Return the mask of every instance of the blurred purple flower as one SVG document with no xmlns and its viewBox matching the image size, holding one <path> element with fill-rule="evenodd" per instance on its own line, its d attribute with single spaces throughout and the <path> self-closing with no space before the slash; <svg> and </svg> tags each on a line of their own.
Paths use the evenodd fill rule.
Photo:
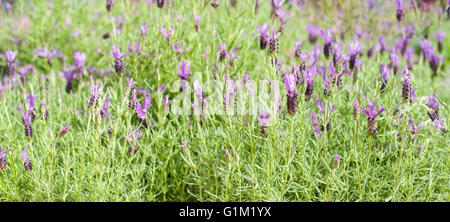
<svg viewBox="0 0 450 222">
<path fill-rule="evenodd" d="M 19 155 L 23 158 L 24 164 L 24 166 L 27 171 L 32 171 L 32 164 L 29 157 L 27 153 L 27 149 L 26 149 Z"/>
<path fill-rule="evenodd" d="M 93 85 L 90 87 L 91 93 L 91 97 L 88 103 L 88 107 L 91 108 L 91 107 L 96 108 L 97 106 L 100 93 L 103 91 L 103 83 L 101 82 L 99 82 L 98 85 Z"/>
<path fill-rule="evenodd" d="M 147 124 L 146 118 L 148 111 L 152 104 L 151 103 L 151 96 L 149 96 L 145 98 L 144 99 L 142 106 L 141 105 L 138 101 L 136 104 L 136 112 L 138 117 L 141 121 L 141 122 L 146 129 L 148 125 Z"/>
<path fill-rule="evenodd" d="M 103 107 L 100 111 L 100 112 L 102 119 L 106 119 L 110 114 L 108 111 L 108 109 L 110 106 L 110 95 L 108 94 L 107 96 Z"/>
<path fill-rule="evenodd" d="M 443 31 L 441 30 L 436 34 L 433 36 L 437 39 L 438 43 L 438 51 L 441 52 L 442 52 L 443 48 L 443 41 L 446 37 L 446 33 Z"/>
<path fill-rule="evenodd" d="M 324 42 L 323 52 L 326 58 L 328 59 L 331 53 L 331 47 L 334 40 L 330 31 L 331 30 L 324 31 L 326 30 L 320 30 L 320 34 L 323 39 L 325 43 Z"/>
<path fill-rule="evenodd" d="M 7 170 L 7 161 L 6 157 L 11 150 L 12 149 L 8 149 L 5 153 L 2 151 L 2 148 L 0 144 L 0 170 L 4 170 L 3 171 Z"/>
<path fill-rule="evenodd" d="M 149 24 L 147 23 L 143 24 L 140 26 L 141 35 L 144 40 L 145 40 L 147 33 L 149 29 Z"/>
<path fill-rule="evenodd" d="M 185 44 L 184 41 L 181 41 L 181 42 L 174 45 L 173 48 L 175 51 L 179 53 L 179 59 L 182 59 L 182 55 L 187 52 L 191 50 L 193 48 L 184 49 Z"/>
<path fill-rule="evenodd" d="M 171 45 L 171 39 L 174 34 L 174 30 L 173 26 L 170 26 L 170 32 L 166 32 L 168 31 L 164 28 L 162 26 L 160 29 L 160 33 L 164 36 L 165 36 L 167 40 L 169 45 Z"/>
<path fill-rule="evenodd" d="M 114 58 L 115 61 L 114 66 L 115 72 L 118 74 L 122 74 L 126 65 L 126 64 L 122 59 L 128 55 L 126 54 L 121 54 L 119 46 L 115 45 L 117 46 L 113 46 L 113 49 L 112 54 Z"/>
<path fill-rule="evenodd" d="M 417 127 L 415 125 L 413 120 L 411 119 L 409 119 L 409 123 L 413 134 L 417 134 L 422 128 L 425 123 L 425 122 L 420 123 Z"/>
<path fill-rule="evenodd" d="M 72 127 L 73 126 L 66 125 L 66 126 L 62 128 L 58 135 L 57 139 L 59 139 L 63 137 L 64 135 L 68 133 L 68 132 Z"/>
<path fill-rule="evenodd" d="M 270 41 L 269 35 L 268 32 L 269 28 L 270 30 L 270 25 L 264 24 L 260 27 L 256 26 L 256 28 L 260 35 L 260 49 L 265 49 L 269 43 Z"/>
<path fill-rule="evenodd" d="M 308 26 L 307 24 L 306 31 L 308 32 L 309 36 L 309 41 L 312 45 L 313 44 L 317 41 L 318 37 L 320 34 L 320 28 L 317 27 L 313 25 L 309 24 Z"/>
<path fill-rule="evenodd" d="M 10 75 L 14 75 L 15 65 L 14 61 L 18 53 L 17 51 L 13 51 L 7 50 L 5 54 L 5 55 L 7 62 L 7 74 Z"/>
</svg>

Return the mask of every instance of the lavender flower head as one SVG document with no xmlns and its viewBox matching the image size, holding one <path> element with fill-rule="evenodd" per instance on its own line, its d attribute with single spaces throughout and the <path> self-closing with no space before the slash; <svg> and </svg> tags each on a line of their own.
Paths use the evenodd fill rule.
<svg viewBox="0 0 450 222">
<path fill-rule="evenodd" d="M 428 111 L 428 113 L 429 116 L 432 121 L 440 119 L 439 118 L 439 108 L 441 105 L 437 100 L 435 95 L 433 92 L 433 95 L 428 97 L 428 103 L 425 105 L 427 106 L 432 110 Z"/>
<path fill-rule="evenodd" d="M 380 67 L 380 71 L 382 75 L 382 84 L 380 90 L 380 92 L 384 92 L 385 89 L 388 83 L 390 74 L 390 70 L 389 70 L 388 66 L 387 66 L 383 64 L 381 64 Z"/>
<path fill-rule="evenodd" d="M 409 123 L 413 134 L 417 134 L 422 128 L 425 123 L 425 122 L 420 123 L 417 127 L 415 125 L 413 120 L 411 119 L 409 119 Z"/>
<path fill-rule="evenodd" d="M 27 149 L 26 149 L 19 155 L 23 158 L 24 162 L 24 166 L 27 171 L 32 171 L 32 164 L 28 155 L 27 154 Z"/>
<path fill-rule="evenodd" d="M 396 14 L 397 21 L 400 22 L 404 19 L 405 13 L 405 9 L 403 4 L 403 0 L 396 0 L 397 13 Z"/>
<path fill-rule="evenodd" d="M 265 49 L 270 42 L 270 38 L 268 32 L 269 28 L 270 30 L 270 25 L 264 24 L 261 27 L 261 28 L 257 26 L 256 28 L 260 35 L 259 40 L 260 38 L 260 49 Z"/>
<path fill-rule="evenodd" d="M 148 111 L 152 104 L 151 103 L 151 96 L 147 96 L 144 100 L 142 106 L 141 105 L 138 101 L 136 104 L 136 112 L 138 117 L 141 121 L 144 126 L 145 127 L 149 126 L 147 124 L 146 118 Z"/>
<path fill-rule="evenodd" d="M 194 25 L 196 32 L 199 32 L 200 30 L 200 22 L 202 19 L 202 17 L 200 16 L 195 16 L 194 14 L 195 25 Z"/>
<path fill-rule="evenodd" d="M 72 82 L 74 78 L 75 75 L 73 71 L 69 70 L 70 71 L 64 70 L 63 69 L 63 73 L 66 81 L 66 85 L 65 89 L 66 93 L 69 93 L 70 94 L 73 89 L 73 85 Z"/>
<path fill-rule="evenodd" d="M 241 57 L 236 55 L 238 50 L 239 50 L 239 47 L 237 47 L 232 51 L 234 52 L 228 53 L 228 57 L 230 61 L 230 66 L 233 66 L 234 62 L 234 60 L 239 58 Z"/>
<path fill-rule="evenodd" d="M 219 61 L 223 61 L 225 58 L 229 57 L 229 55 L 227 51 L 226 50 L 226 43 L 221 43 L 220 46 L 219 57 Z"/>
<path fill-rule="evenodd" d="M 442 52 L 443 48 L 443 41 L 446 37 L 446 33 L 443 31 L 441 30 L 436 34 L 433 36 L 437 39 L 438 43 L 438 48 L 439 52 Z"/>
<path fill-rule="evenodd" d="M 379 110 L 378 111 L 376 99 L 373 103 L 369 100 L 368 101 L 369 105 L 366 109 L 362 107 L 360 107 L 364 114 L 368 116 L 368 134 L 371 135 L 376 135 L 377 133 L 378 126 L 377 125 L 377 121 L 375 118 L 384 111 L 385 111 L 385 108 L 384 107 Z"/>
<path fill-rule="evenodd" d="M 274 55 L 279 52 L 278 49 L 278 38 L 281 34 L 280 32 L 276 32 L 276 28 L 274 25 L 273 28 L 272 32 L 270 36 L 269 45 L 269 54 Z"/>
<path fill-rule="evenodd" d="M 101 82 L 97 85 L 92 85 L 90 89 L 91 91 L 91 97 L 88 103 L 88 107 L 91 108 L 91 107 L 96 108 L 97 106 L 100 93 L 103 91 L 103 83 Z"/>
<path fill-rule="evenodd" d="M 305 91 L 305 96 L 306 96 L 305 100 L 307 101 L 311 99 L 313 93 L 314 83 L 314 71 L 310 68 L 311 69 L 306 69 L 306 73 L 305 76 L 307 84 L 307 87 Z"/>
<path fill-rule="evenodd" d="M 396 75 L 398 73 L 398 69 L 399 57 L 393 50 L 390 54 L 390 62 L 389 67 L 393 70 L 393 74 Z"/>
<path fill-rule="evenodd" d="M 75 61 L 75 63 L 74 64 L 77 70 L 81 71 L 84 67 L 86 59 L 86 53 L 77 52 L 76 51 L 74 55 Z"/>
<path fill-rule="evenodd" d="M 402 97 L 405 101 L 406 102 L 410 100 L 411 94 L 411 88 L 412 90 L 411 83 L 411 76 L 407 70 L 405 68 L 403 78 L 404 80 L 402 88 Z"/>
<path fill-rule="evenodd" d="M 7 50 L 5 54 L 5 55 L 7 62 L 7 74 L 9 75 L 13 75 L 15 69 L 15 65 L 14 61 L 18 53 L 17 51 L 13 51 Z"/>
<path fill-rule="evenodd" d="M 68 133 L 68 132 L 72 127 L 73 126 L 66 125 L 66 126 L 62 128 L 58 135 L 57 139 L 60 139 L 61 138 Z"/>
<path fill-rule="evenodd" d="M 138 127 L 137 127 L 133 129 L 133 132 L 129 132 L 130 136 L 126 138 L 124 136 L 123 139 L 126 139 L 130 144 L 130 146 L 128 152 L 131 155 L 135 155 L 138 150 L 138 141 L 142 136 L 142 130 L 138 130 Z"/>
<path fill-rule="evenodd" d="M 284 81 L 285 82 L 287 93 L 288 91 L 287 98 L 287 104 L 288 112 L 291 116 L 295 115 L 296 111 L 297 111 L 298 99 L 298 93 L 296 90 L 296 86 L 297 78 L 295 74 L 291 74 L 286 77 Z"/>
<path fill-rule="evenodd" d="M 281 33 L 284 33 L 286 29 L 286 24 L 289 19 L 292 15 L 290 12 L 288 13 L 282 10 L 278 10 L 277 15 L 279 19 L 281 24 L 278 31 Z"/>
<path fill-rule="evenodd" d="M 141 35 L 143 39 L 145 39 L 148 31 L 149 29 L 149 24 L 147 23 L 143 24 L 140 26 Z"/>
<path fill-rule="evenodd" d="M 4 170 L 3 171 L 7 170 L 7 162 L 6 157 L 11 150 L 9 148 L 5 153 L 2 151 L 2 147 L 0 145 L 0 170 Z"/>
<path fill-rule="evenodd" d="M 358 40 L 354 40 L 350 45 L 349 50 L 350 57 L 349 61 L 349 65 L 351 70 L 354 70 L 357 58 L 357 57 L 361 51 L 361 49 L 360 44 Z"/>
<path fill-rule="evenodd" d="M 270 117 L 269 113 L 265 113 L 261 111 L 260 110 L 258 116 L 259 118 L 260 119 L 256 121 L 261 125 L 261 133 L 264 135 L 262 136 L 267 136 L 268 122 L 270 118 Z"/>
<path fill-rule="evenodd" d="M 326 30 L 320 30 L 321 37 L 322 37 L 325 43 L 324 42 L 323 52 L 326 58 L 328 59 L 331 54 L 331 47 L 334 40 L 332 37 L 330 30 L 324 31 Z"/>
<path fill-rule="evenodd" d="M 167 114 L 169 110 L 169 107 L 172 101 L 170 100 L 169 99 L 169 95 L 166 95 L 164 100 L 163 98 L 162 100 L 164 104 L 164 113 Z"/>
<path fill-rule="evenodd" d="M 122 59 L 128 54 L 122 54 L 121 55 L 119 46 L 113 46 L 113 49 L 112 54 L 115 60 L 115 62 L 114 67 L 117 74 L 122 74 L 126 65 L 126 64 Z"/>
<path fill-rule="evenodd" d="M 338 154 L 336 154 L 335 157 L 333 168 L 334 169 L 338 168 L 341 158 L 342 157 Z"/>
<path fill-rule="evenodd" d="M 32 111 L 30 110 L 26 113 L 24 112 L 20 106 L 18 107 L 20 114 L 21 112 L 22 118 L 23 123 L 24 121 L 25 129 L 25 134 L 28 139 L 31 139 L 33 135 L 33 130 L 31 125 L 32 117 Z"/>
<path fill-rule="evenodd" d="M 312 45 L 313 44 L 317 41 L 318 37 L 320 34 L 320 28 L 317 27 L 313 25 L 308 24 L 310 25 L 307 25 L 306 29 L 309 35 L 309 41 Z"/>
<path fill-rule="evenodd" d="M 100 111 L 101 116 L 104 120 L 105 119 L 111 114 L 108 111 L 109 106 L 110 108 L 110 95 L 108 94 L 106 98 L 105 103 L 103 107 Z"/>
<path fill-rule="evenodd" d="M 187 52 L 191 50 L 193 48 L 190 48 L 184 49 L 185 44 L 184 41 L 179 42 L 181 43 L 176 43 L 173 47 L 174 50 L 179 53 L 178 59 L 182 59 L 182 55 Z"/>
<path fill-rule="evenodd" d="M 167 40 L 169 45 L 171 45 L 171 39 L 174 34 L 174 30 L 173 26 L 170 26 L 170 32 L 168 32 L 165 28 L 161 27 L 160 29 L 160 33 L 164 36 L 165 36 Z"/>
<path fill-rule="evenodd" d="M 111 11 L 114 5 L 113 2 L 113 0 L 107 0 L 106 3 L 106 8 L 108 12 L 112 12 Z"/>
<path fill-rule="evenodd" d="M 428 54 L 428 58 L 430 67 L 432 70 L 433 71 L 432 75 L 433 77 L 437 76 L 437 72 L 440 65 L 440 63 L 446 62 L 445 61 L 442 55 L 439 56 L 437 55 L 433 52 L 432 52 Z"/>
<path fill-rule="evenodd" d="M 182 80 L 188 81 L 191 75 L 190 70 L 190 62 L 188 60 L 184 60 L 182 64 L 179 66 L 178 67 L 178 77 Z"/>
<path fill-rule="evenodd" d="M 296 46 L 294 52 L 295 59 L 296 58 L 300 58 L 301 54 L 301 47 L 303 43 L 303 41 L 298 41 L 300 42 L 296 42 Z"/>
<path fill-rule="evenodd" d="M 360 114 L 360 109 L 361 111 L 360 107 L 361 107 L 359 103 L 358 98 L 355 98 L 355 101 L 353 105 L 353 116 L 356 120 L 358 118 Z"/>
</svg>

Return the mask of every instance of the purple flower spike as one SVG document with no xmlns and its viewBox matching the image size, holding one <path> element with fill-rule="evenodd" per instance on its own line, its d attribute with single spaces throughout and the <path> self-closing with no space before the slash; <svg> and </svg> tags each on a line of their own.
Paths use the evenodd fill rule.
<svg viewBox="0 0 450 222">
<path fill-rule="evenodd" d="M 68 132 L 72 127 L 73 126 L 65 125 L 67 126 L 63 127 L 59 133 L 58 137 L 56 138 L 60 139 L 61 138 L 68 133 Z"/>
<path fill-rule="evenodd" d="M 445 123 L 437 119 L 436 118 L 433 122 L 434 126 L 435 124 L 436 130 L 436 131 L 440 131 L 444 133 L 447 133 L 447 129 L 445 127 Z"/>
<path fill-rule="evenodd" d="M 301 54 L 301 47 L 303 43 L 303 41 L 298 41 L 300 42 L 296 42 L 296 46 L 294 52 L 295 59 L 296 58 L 300 58 Z"/>
<path fill-rule="evenodd" d="M 400 22 L 403 20 L 403 19 L 405 15 L 405 9 L 403 4 L 403 0 L 396 0 L 396 4 L 397 10 L 396 17 L 399 23 Z"/>
<path fill-rule="evenodd" d="M 307 85 L 305 92 L 305 96 L 306 96 L 305 100 L 307 101 L 311 99 L 313 93 L 314 85 L 314 73 L 312 69 L 307 69 L 305 74 Z"/>
<path fill-rule="evenodd" d="M 174 30 L 173 26 L 170 26 L 170 32 L 168 32 L 165 28 L 161 27 L 160 29 L 160 33 L 164 36 L 165 36 L 167 40 L 169 45 L 171 45 L 171 39 L 174 34 Z"/>
<path fill-rule="evenodd" d="M 270 41 L 269 35 L 268 32 L 269 28 L 270 30 L 270 25 L 264 24 L 261 27 L 261 28 L 257 26 L 256 28 L 257 30 L 260 34 L 260 49 L 265 49 L 268 45 Z"/>
<path fill-rule="evenodd" d="M 5 153 L 2 151 L 2 147 L 0 145 L 0 170 L 4 170 L 3 171 L 7 170 L 7 162 L 6 157 L 11 150 L 9 148 Z"/>
<path fill-rule="evenodd" d="M 314 111 L 312 114 L 311 122 L 312 120 L 313 126 L 313 127 L 316 137 L 319 138 L 322 136 L 322 132 L 319 129 L 319 121 L 318 123 L 319 118 Z"/>
<path fill-rule="evenodd" d="M 224 59 L 229 57 L 229 55 L 227 51 L 226 50 L 226 43 L 221 43 L 220 46 L 219 57 L 219 61 L 223 61 Z"/>
<path fill-rule="evenodd" d="M 350 55 L 349 64 L 351 70 L 354 70 L 357 58 L 357 57 L 361 51 L 361 49 L 359 41 L 356 40 L 350 44 L 350 48 L 349 51 Z"/>
<path fill-rule="evenodd" d="M 411 88 L 412 90 L 411 83 L 411 76 L 408 72 L 406 68 L 404 71 L 404 75 L 403 76 L 404 80 L 402 90 L 402 97 L 406 102 L 410 100 L 411 98 Z"/>
<path fill-rule="evenodd" d="M 341 156 L 337 154 L 336 153 L 333 167 L 334 169 L 338 168 L 341 158 Z"/>
<path fill-rule="evenodd" d="M 164 113 L 165 113 L 167 114 L 169 110 L 169 107 L 172 101 L 170 100 L 169 99 L 169 95 L 166 95 L 164 100 L 163 98 L 162 100 L 164 104 Z"/>
<path fill-rule="evenodd" d="M 27 149 L 26 149 L 20 154 L 24 161 L 24 166 L 27 171 L 32 171 L 32 164 L 28 155 L 27 154 Z"/>
<path fill-rule="evenodd" d="M 148 31 L 149 29 L 149 24 L 147 23 L 143 24 L 140 26 L 141 35 L 143 39 L 145 39 Z"/>
<path fill-rule="evenodd" d="M 361 109 L 359 108 L 361 107 L 359 103 L 358 98 L 355 98 L 355 101 L 353 105 L 353 116 L 356 120 L 359 116 L 360 112 Z"/>
<path fill-rule="evenodd" d="M 437 76 L 437 71 L 441 62 L 445 62 L 442 55 L 441 56 L 437 56 L 434 52 L 432 52 L 428 54 L 429 63 L 430 67 L 431 68 L 433 72 L 432 75 L 433 77 Z"/>
<path fill-rule="evenodd" d="M 84 67 L 86 59 L 86 53 L 77 52 L 76 51 L 74 55 L 75 61 L 75 63 L 74 64 L 77 70 L 82 70 Z"/>
<path fill-rule="evenodd" d="M 126 64 L 122 59 L 128 54 L 122 54 L 121 55 L 119 46 L 113 46 L 113 49 L 112 54 L 115 60 L 115 62 L 114 67 L 117 74 L 122 74 L 126 65 Z"/>
<path fill-rule="evenodd" d="M 396 75 L 398 71 L 399 56 L 393 51 L 390 54 L 390 62 L 389 67 L 393 70 L 393 74 Z"/>
<path fill-rule="evenodd" d="M 385 108 L 384 107 L 379 110 L 377 108 L 377 103 L 375 99 L 373 103 L 369 100 L 368 101 L 369 105 L 366 110 L 362 107 L 360 107 L 364 114 L 368 116 L 368 134 L 371 135 L 376 135 L 377 133 L 378 126 L 377 125 L 377 121 L 375 118 L 384 111 L 385 111 Z"/>
<path fill-rule="evenodd" d="M 200 16 L 195 16 L 194 14 L 195 26 L 194 25 L 196 32 L 199 32 L 200 30 L 200 22 L 202 19 L 202 17 Z"/>
<path fill-rule="evenodd" d="M 417 127 L 415 125 L 413 120 L 411 119 L 409 119 L 409 123 L 413 134 L 417 134 L 422 128 L 425 123 L 425 122 L 420 123 Z"/>
<path fill-rule="evenodd" d="M 287 98 L 287 104 L 288 112 L 291 116 L 295 115 L 297 109 L 298 101 L 298 93 L 296 90 L 296 85 L 297 79 L 295 74 L 291 74 L 286 77 L 284 81 L 285 82 L 287 93 L 288 91 Z"/>
<path fill-rule="evenodd" d="M 175 51 L 179 53 L 179 59 L 182 59 L 182 55 L 187 52 L 191 50 L 193 48 L 184 49 L 185 44 L 184 41 L 181 41 L 181 42 L 174 45 L 173 48 Z"/>
<path fill-rule="evenodd" d="M 428 98 L 428 102 L 429 101 L 426 105 L 427 106 L 432 110 L 428 111 L 428 115 L 432 121 L 437 120 L 439 120 L 439 108 L 441 105 L 437 100 L 435 95 L 434 93 L 431 97 L 431 94 Z"/>
<path fill-rule="evenodd" d="M 317 41 L 318 37 L 320 34 L 320 28 L 317 27 L 313 25 L 308 24 L 310 25 L 307 25 L 306 29 L 309 35 L 309 41 L 312 45 L 313 44 Z"/>
<path fill-rule="evenodd" d="M 270 117 L 269 113 L 265 113 L 261 111 L 260 110 L 258 115 L 259 119 L 259 120 L 256 121 L 261 125 L 261 131 L 262 135 L 266 137 L 267 136 L 268 122 L 270 118 Z"/>
<path fill-rule="evenodd" d="M 14 61 L 18 53 L 17 51 L 13 51 L 7 50 L 5 54 L 5 55 L 7 62 L 7 71 L 8 75 L 13 75 L 15 67 Z"/>
<path fill-rule="evenodd" d="M 103 107 L 100 111 L 100 113 L 103 119 L 105 119 L 111 114 L 108 111 L 109 106 L 110 108 L 110 95 L 108 94 L 106 98 L 106 99 L 105 103 Z"/>
<path fill-rule="evenodd" d="M 237 46 L 233 52 L 228 54 L 228 57 L 230 61 L 230 66 L 233 66 L 234 60 L 239 58 L 241 57 L 236 55 L 238 50 L 239 50 L 239 46 L 238 48 Z"/>
<path fill-rule="evenodd" d="M 24 123 L 25 127 L 25 134 L 28 139 L 31 139 L 33 135 L 33 130 L 31 125 L 32 117 L 32 111 L 30 110 L 29 109 L 28 113 L 25 113 L 20 106 L 18 108 L 20 113 L 22 114 L 22 119 Z"/>
<path fill-rule="evenodd" d="M 281 34 L 280 32 L 276 32 L 276 28 L 274 25 L 273 28 L 272 32 L 270 36 L 269 43 L 269 53 L 273 55 L 279 52 L 278 49 L 278 38 Z"/>
<path fill-rule="evenodd" d="M 387 66 L 383 64 L 381 64 L 380 67 L 380 71 L 382 75 L 382 84 L 380 90 L 381 92 L 385 92 L 384 91 L 387 85 L 389 80 L 390 72 L 388 66 Z"/>
<path fill-rule="evenodd" d="M 426 105 L 430 108 L 435 111 L 438 111 L 440 106 L 442 105 L 437 101 L 435 94 L 433 92 L 433 95 L 428 97 L 428 101 L 429 101 Z"/>
<path fill-rule="evenodd" d="M 129 132 L 130 136 L 126 138 L 124 136 L 123 139 L 126 139 L 130 144 L 130 146 L 128 152 L 131 155 L 133 155 L 137 153 L 138 149 L 138 141 L 142 136 L 143 133 L 142 130 L 138 130 L 138 127 L 137 127 L 133 129 L 133 132 Z"/>
<path fill-rule="evenodd" d="M 103 91 L 103 83 L 101 82 L 97 85 L 92 85 L 90 89 L 91 89 L 91 97 L 88 103 L 88 107 L 90 108 L 91 107 L 96 108 L 97 106 L 100 93 Z"/>
<path fill-rule="evenodd" d="M 330 30 L 324 31 L 326 30 L 320 30 L 321 37 L 322 37 L 325 43 L 324 44 L 323 51 L 326 58 L 328 59 L 331 53 L 331 47 L 334 40 L 332 37 Z"/>
<path fill-rule="evenodd" d="M 63 70 L 64 76 L 66 80 L 66 85 L 65 89 L 66 93 L 69 93 L 70 94 L 73 89 L 73 86 L 72 82 L 74 78 L 75 75 L 73 71 L 69 70 L 69 71 L 64 70 L 64 72 Z"/>
<path fill-rule="evenodd" d="M 444 31 L 440 30 L 434 37 L 437 39 L 438 43 L 438 48 L 439 52 L 442 52 L 443 48 L 443 41 L 446 37 L 446 33 Z"/>
<path fill-rule="evenodd" d="M 138 102 L 136 104 L 136 112 L 138 117 L 141 121 L 144 127 L 147 128 L 148 125 L 147 124 L 146 118 L 148 111 L 151 106 L 151 96 L 149 96 L 145 98 L 142 105 Z"/>
<path fill-rule="evenodd" d="M 187 60 L 186 60 L 179 66 L 178 67 L 178 77 L 182 80 L 188 81 L 191 75 L 190 70 L 190 62 Z"/>
</svg>

